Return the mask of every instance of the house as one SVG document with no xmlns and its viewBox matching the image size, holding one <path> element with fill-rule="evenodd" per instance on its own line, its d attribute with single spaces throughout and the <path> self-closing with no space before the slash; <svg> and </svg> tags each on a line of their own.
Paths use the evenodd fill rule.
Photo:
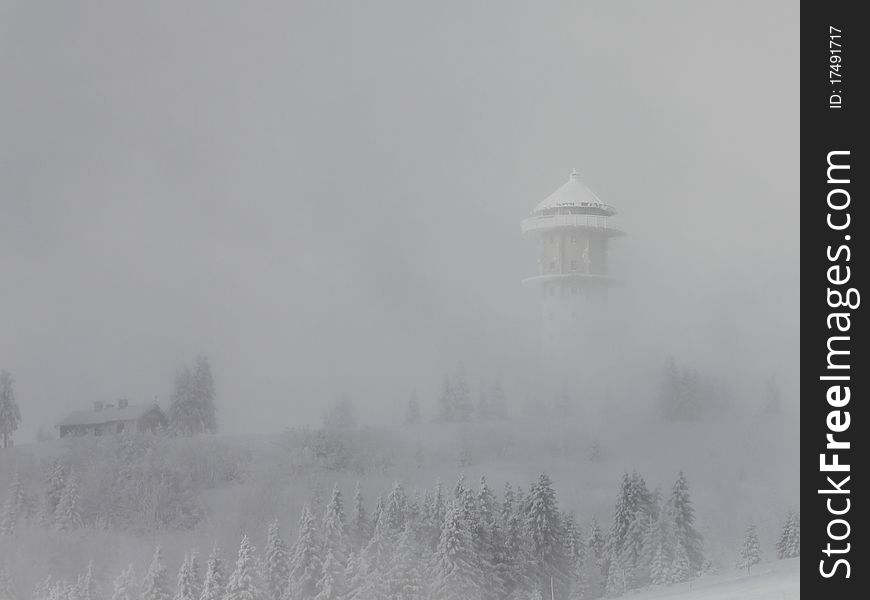
<svg viewBox="0 0 870 600">
<path fill-rule="evenodd" d="M 109 435 L 124 432 L 138 432 L 153 431 L 162 426 L 166 426 L 166 416 L 156 403 L 136 405 L 130 405 L 126 399 L 121 399 L 116 404 L 106 404 L 100 401 L 95 402 L 92 410 L 82 410 L 73 412 L 58 424 L 59 437 L 91 435 Z"/>
</svg>

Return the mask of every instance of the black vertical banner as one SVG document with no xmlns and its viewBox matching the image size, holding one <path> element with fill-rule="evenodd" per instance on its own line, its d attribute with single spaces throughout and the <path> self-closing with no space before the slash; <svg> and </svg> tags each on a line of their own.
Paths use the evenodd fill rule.
<svg viewBox="0 0 870 600">
<path fill-rule="evenodd" d="M 866 453 L 868 437 L 866 401 L 870 392 L 870 369 L 865 311 L 865 273 L 870 267 L 866 251 L 870 225 L 868 187 L 867 114 L 869 107 L 865 79 L 870 73 L 866 52 L 870 23 L 858 17 L 864 3 L 828 2 L 818 0 L 801 4 L 801 305 L 801 487 L 802 538 L 801 577 L 802 594 L 807 598 L 866 599 L 870 585 L 870 567 L 865 513 L 870 510 L 868 468 L 857 456 Z"/>
</svg>

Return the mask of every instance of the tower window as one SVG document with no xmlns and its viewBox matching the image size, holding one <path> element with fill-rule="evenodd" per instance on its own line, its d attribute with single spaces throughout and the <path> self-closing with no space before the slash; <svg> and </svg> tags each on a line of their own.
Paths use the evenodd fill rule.
<svg viewBox="0 0 870 600">
<path fill-rule="evenodd" d="M 571 271 L 575 271 L 579 270 L 579 262 L 576 260 L 571 260 L 570 267 Z"/>
</svg>

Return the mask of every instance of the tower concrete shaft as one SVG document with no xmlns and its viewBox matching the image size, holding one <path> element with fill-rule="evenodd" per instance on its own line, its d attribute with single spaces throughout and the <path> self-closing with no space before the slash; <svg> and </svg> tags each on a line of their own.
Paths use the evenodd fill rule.
<svg viewBox="0 0 870 600">
<path fill-rule="evenodd" d="M 587 351 L 594 351 L 594 340 L 588 338 L 589 331 L 594 328 L 596 317 L 601 314 L 606 295 L 606 289 L 618 283 L 608 273 L 609 239 L 625 234 L 613 226 L 614 208 L 600 200 L 581 180 L 575 169 L 566 183 L 534 208 L 529 217 L 522 221 L 521 226 L 523 236 L 537 241 L 537 274 L 524 280 L 523 284 L 539 287 L 542 304 L 542 335 L 545 350 L 557 353 L 570 353 L 582 347 Z"/>
</svg>

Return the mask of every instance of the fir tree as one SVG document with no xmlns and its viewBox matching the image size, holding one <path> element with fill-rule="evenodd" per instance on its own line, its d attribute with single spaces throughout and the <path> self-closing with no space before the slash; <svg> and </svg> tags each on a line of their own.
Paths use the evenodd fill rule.
<svg viewBox="0 0 870 600">
<path fill-rule="evenodd" d="M 439 478 L 436 482 L 434 490 L 426 495 L 424 502 L 424 510 L 421 534 L 425 546 L 428 551 L 434 551 L 440 539 L 440 533 L 445 511 L 443 486 Z"/>
<path fill-rule="evenodd" d="M 655 513 L 653 497 L 648 490 L 642 477 L 635 472 L 630 475 L 626 473 L 623 478 L 619 497 L 616 504 L 613 524 L 605 551 L 604 570 L 607 592 L 613 594 L 622 593 L 629 588 L 642 584 L 642 574 L 639 569 L 642 556 L 643 540 L 649 521 L 656 517 Z"/>
<path fill-rule="evenodd" d="M 199 586 L 193 566 L 191 553 L 187 553 L 180 567 L 177 579 L 176 593 L 173 600 L 199 600 Z"/>
<path fill-rule="evenodd" d="M 414 535 L 410 526 L 406 526 L 404 530 L 400 535 L 393 554 L 393 558 L 385 574 L 386 584 L 389 591 L 389 598 L 396 600 L 422 600 L 422 582 L 419 567 L 420 557 Z"/>
<path fill-rule="evenodd" d="M 415 394 L 412 395 L 407 404 L 404 419 L 404 423 L 407 425 L 414 425 L 420 422 L 421 412 L 419 403 Z"/>
<path fill-rule="evenodd" d="M 750 524 L 746 531 L 743 544 L 740 553 L 737 567 L 742 569 L 745 568 L 748 574 L 751 574 L 751 567 L 760 562 L 760 547 L 756 529 L 754 524 Z"/>
<path fill-rule="evenodd" d="M 650 519 L 643 544 L 643 561 L 649 575 L 650 583 L 659 585 L 672 583 L 673 579 L 674 556 L 675 550 L 674 546 L 673 529 L 670 522 L 668 513 L 662 509 L 656 519 Z"/>
<path fill-rule="evenodd" d="M 485 386 L 481 386 L 478 396 L 478 400 L 475 409 L 475 416 L 478 421 L 489 421 L 492 417 L 492 410 L 488 391 Z"/>
<path fill-rule="evenodd" d="M 235 568 L 227 583 L 224 600 L 263 600 L 263 591 L 254 550 L 246 534 L 241 541 Z"/>
<path fill-rule="evenodd" d="M 66 482 L 66 473 L 63 465 L 59 460 L 55 459 L 50 470 L 45 482 L 45 487 L 41 518 L 43 524 L 48 525 L 53 523 L 55 514 L 57 507 L 60 502 Z"/>
<path fill-rule="evenodd" d="M 471 534 L 463 517 L 463 510 L 457 501 L 452 501 L 447 510 L 439 544 L 434 555 L 431 570 L 431 596 L 440 600 L 479 600 L 482 595 L 480 580 L 482 575 L 478 572 L 474 555 L 474 550 Z"/>
<path fill-rule="evenodd" d="M 782 529 L 780 537 L 776 544 L 777 558 L 782 559 L 791 558 L 800 556 L 800 533 L 799 514 L 789 511 Z"/>
<path fill-rule="evenodd" d="M 362 493 L 360 483 L 357 482 L 354 493 L 352 520 L 350 526 L 350 539 L 353 549 L 360 550 L 364 545 L 371 534 L 371 525 L 368 518 Z"/>
<path fill-rule="evenodd" d="M 138 586 L 136 582 L 136 578 L 135 571 L 131 563 L 114 581 L 111 600 L 138 600 L 140 596 Z"/>
<path fill-rule="evenodd" d="M 266 600 L 283 600 L 287 592 L 289 580 L 289 554 L 288 549 L 280 535 L 278 520 L 269 525 L 267 540 L 264 553 L 262 570 L 263 574 Z"/>
<path fill-rule="evenodd" d="M 55 528 L 61 531 L 67 531 L 75 529 L 81 526 L 81 519 L 78 506 L 80 499 L 78 489 L 78 481 L 73 477 L 67 478 L 67 480 L 62 492 L 60 500 L 55 510 L 54 521 Z"/>
<path fill-rule="evenodd" d="M 681 548 L 675 548 L 675 552 L 683 553 L 688 561 L 688 577 L 694 577 L 699 574 L 705 561 L 702 544 L 703 537 L 694 527 L 694 511 L 691 502 L 688 484 L 684 475 L 681 470 L 673 487 L 665 509 L 669 513 L 673 526 L 674 543 Z"/>
<path fill-rule="evenodd" d="M 198 407 L 193 375 L 188 366 L 184 366 L 176 375 L 169 408 L 167 412 L 170 430 L 174 433 L 180 435 L 192 435 L 202 432 L 201 414 Z"/>
<path fill-rule="evenodd" d="M 385 524 L 388 532 L 391 538 L 395 538 L 404 528 L 407 519 L 408 507 L 408 499 L 403 487 L 400 482 L 395 481 L 391 490 L 387 498 L 381 518 L 385 520 Z"/>
<path fill-rule="evenodd" d="M 318 540 L 314 517 L 307 505 L 304 505 L 300 519 L 298 537 L 291 554 L 290 570 L 291 596 L 296 600 L 312 600 L 317 594 L 317 585 L 322 576 L 322 567 L 321 548 Z"/>
<path fill-rule="evenodd" d="M 0 534 L 5 535 L 13 535 L 15 530 L 24 501 L 24 495 L 21 483 L 17 473 L 13 477 L 8 494 L 0 515 Z"/>
<path fill-rule="evenodd" d="M 195 405 L 199 418 L 198 426 L 203 433 L 217 433 L 217 414 L 215 402 L 215 387 L 210 364 L 206 356 L 198 356 L 196 361 L 192 379 Z"/>
<path fill-rule="evenodd" d="M 465 373 L 464 365 L 460 362 L 457 367 L 452 384 L 452 394 L 451 403 L 454 420 L 461 422 L 465 422 L 470 421 L 473 415 L 473 408 Z"/>
<path fill-rule="evenodd" d="M 0 370 L 0 437 L 2 437 L 3 449 L 12 446 L 14 433 L 18 428 L 21 418 L 19 407 L 16 401 L 13 386 L 14 382 L 10 373 L 5 370 Z"/>
<path fill-rule="evenodd" d="M 496 379 L 492 386 L 490 394 L 490 412 L 493 419 L 505 419 L 508 417 L 508 413 L 504 391 L 500 382 L 500 380 Z"/>
<path fill-rule="evenodd" d="M 75 587 L 78 600 L 100 600 L 99 596 L 93 576 L 93 562 L 89 561 L 86 571 L 83 575 L 79 576 Z"/>
<path fill-rule="evenodd" d="M 218 548 L 214 547 L 210 555 L 206 564 L 206 572 L 199 600 L 222 600 L 226 591 L 226 577 L 224 565 Z"/>
<path fill-rule="evenodd" d="M 326 509 L 322 525 L 324 548 L 326 552 L 331 552 L 335 561 L 344 569 L 347 560 L 348 550 L 342 494 L 337 484 L 333 488 L 331 497 Z"/>
<path fill-rule="evenodd" d="M 327 549 L 325 558 L 323 562 L 322 575 L 317 584 L 318 593 L 314 600 L 339 600 L 343 598 L 346 592 L 346 586 L 344 576 L 344 568 L 340 561 L 337 560 L 331 549 Z"/>
<path fill-rule="evenodd" d="M 566 596 L 569 586 L 569 574 L 570 565 L 565 552 L 565 546 L 561 537 L 562 531 L 561 517 L 551 481 L 547 474 L 542 474 L 530 491 L 525 516 L 525 528 L 531 547 L 531 553 L 536 563 L 536 571 L 538 575 L 538 589 L 549 589 L 551 577 L 557 593 L 561 597 Z"/>
<path fill-rule="evenodd" d="M 356 417 L 353 403 L 348 396 L 342 395 L 329 409 L 325 415 L 323 424 L 325 429 L 353 429 L 356 425 Z"/>
<path fill-rule="evenodd" d="M 163 564 L 159 545 L 155 550 L 152 560 L 141 585 L 142 600 L 170 600 L 172 596 L 170 591 L 165 564 Z"/>
<path fill-rule="evenodd" d="M 450 422 L 454 421 L 453 393 L 453 386 L 449 377 L 445 377 L 443 381 L 441 393 L 439 397 L 436 412 L 436 420 L 440 422 Z"/>
<path fill-rule="evenodd" d="M 792 520 L 791 533 L 787 547 L 787 554 L 792 558 L 800 556 L 800 511 L 792 513 Z"/>
</svg>

